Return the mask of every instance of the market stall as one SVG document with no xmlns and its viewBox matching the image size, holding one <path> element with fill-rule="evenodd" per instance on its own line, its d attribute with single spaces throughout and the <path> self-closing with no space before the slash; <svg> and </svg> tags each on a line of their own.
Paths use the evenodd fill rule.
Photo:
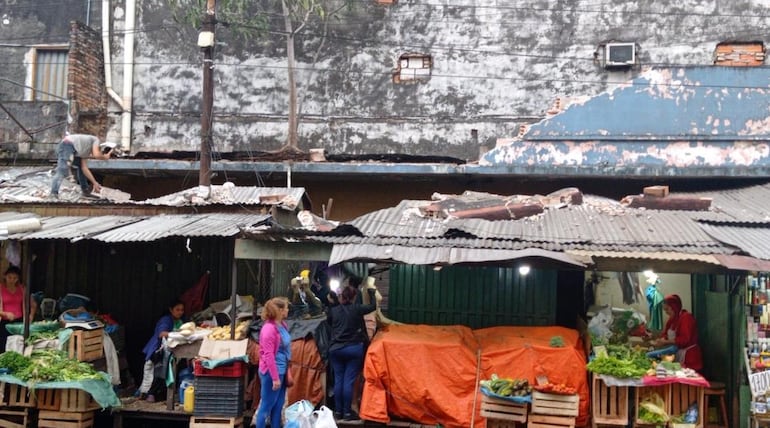
<svg viewBox="0 0 770 428">
<path fill-rule="evenodd" d="M 479 381 L 497 375 L 501 377 L 522 378 L 535 385 L 537 377 L 546 378 L 553 383 L 569 383 L 579 395 L 577 425 L 585 425 L 588 420 L 588 389 L 582 341 L 577 331 L 560 327 L 498 327 L 476 330 L 461 326 L 392 325 L 378 332 L 369 347 L 364 368 L 365 382 L 360 414 L 364 419 L 388 423 L 392 415 L 426 424 L 440 423 L 448 427 L 466 427 L 483 424 Z"/>
</svg>

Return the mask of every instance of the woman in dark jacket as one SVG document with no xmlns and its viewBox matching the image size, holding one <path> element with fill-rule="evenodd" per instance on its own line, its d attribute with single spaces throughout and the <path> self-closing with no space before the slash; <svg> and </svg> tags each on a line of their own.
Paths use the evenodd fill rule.
<svg viewBox="0 0 770 428">
<path fill-rule="evenodd" d="M 341 417 L 345 420 L 354 420 L 359 418 L 351 409 L 354 384 L 363 366 L 365 351 L 365 345 L 368 341 L 367 333 L 363 316 L 376 310 L 375 288 L 367 288 L 372 303 L 367 305 L 355 303 L 358 292 L 356 288 L 347 285 L 342 291 L 339 297 L 339 304 L 327 309 L 327 317 L 331 327 L 331 341 L 329 351 L 329 357 L 334 375 L 335 417 Z"/>
</svg>

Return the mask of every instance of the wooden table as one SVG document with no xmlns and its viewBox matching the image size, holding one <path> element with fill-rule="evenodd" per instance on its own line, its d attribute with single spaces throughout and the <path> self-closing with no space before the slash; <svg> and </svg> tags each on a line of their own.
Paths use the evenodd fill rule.
<svg viewBox="0 0 770 428">
<path fill-rule="evenodd" d="M 132 399 L 125 399 L 121 407 L 112 409 L 113 421 L 113 428 L 124 428 L 124 419 L 156 420 L 176 422 L 189 422 L 191 414 L 185 412 L 179 407 L 168 409 L 161 403 L 152 403 L 142 400 Z M 132 426 L 129 422 L 128 426 Z"/>
</svg>

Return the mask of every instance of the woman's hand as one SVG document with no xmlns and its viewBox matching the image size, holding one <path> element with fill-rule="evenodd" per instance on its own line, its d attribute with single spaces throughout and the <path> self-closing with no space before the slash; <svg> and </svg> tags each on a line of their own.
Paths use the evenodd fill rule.
<svg viewBox="0 0 770 428">
<path fill-rule="evenodd" d="M 272 387 L 273 390 L 279 390 L 281 386 L 281 384 L 280 380 L 273 380 Z"/>
</svg>

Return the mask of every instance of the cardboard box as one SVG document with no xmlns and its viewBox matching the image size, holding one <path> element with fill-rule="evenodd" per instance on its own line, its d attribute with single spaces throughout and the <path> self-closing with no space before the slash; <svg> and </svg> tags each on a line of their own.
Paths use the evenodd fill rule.
<svg viewBox="0 0 770 428">
<path fill-rule="evenodd" d="M 240 340 L 213 340 L 208 338 L 204 338 L 199 351 L 199 356 L 208 359 L 217 360 L 238 357 L 246 354 L 248 339 Z"/>
</svg>

